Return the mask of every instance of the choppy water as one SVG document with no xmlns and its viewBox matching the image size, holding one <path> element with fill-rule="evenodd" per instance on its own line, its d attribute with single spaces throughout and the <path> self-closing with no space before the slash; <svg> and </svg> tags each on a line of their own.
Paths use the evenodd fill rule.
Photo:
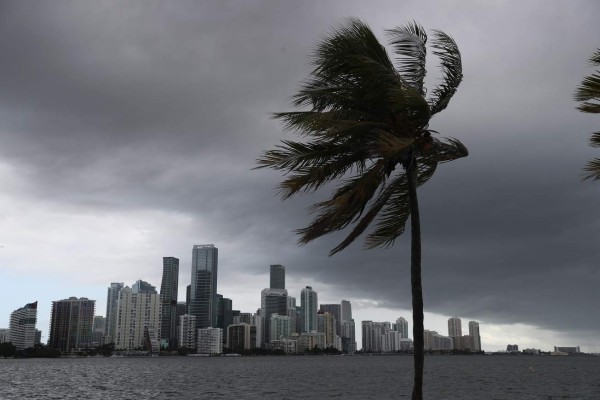
<svg viewBox="0 0 600 400">
<path fill-rule="evenodd" d="M 0 399 L 329 399 L 387 399 L 410 398 L 412 378 L 412 358 L 407 356 L 299 356 L 284 357 L 191 358 L 187 357 L 55 359 L 0 360 Z M 600 357 L 548 357 L 474 356 L 433 356 L 426 358 L 425 383 L 424 391 L 426 399 L 586 399 L 600 400 Z"/>
</svg>

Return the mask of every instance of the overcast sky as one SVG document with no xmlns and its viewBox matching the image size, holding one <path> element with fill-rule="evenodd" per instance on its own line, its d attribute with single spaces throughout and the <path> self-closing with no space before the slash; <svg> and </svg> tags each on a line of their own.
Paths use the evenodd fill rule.
<svg viewBox="0 0 600 400">
<path fill-rule="evenodd" d="M 590 1 L 247 1 L 14 1 L 0 1 L 0 327 L 7 327 L 10 312 L 30 302 L 39 301 L 38 327 L 47 339 L 51 301 L 75 296 L 96 299 L 96 315 L 104 315 L 108 284 L 144 279 L 160 287 L 163 255 L 180 258 L 180 301 L 185 300 L 185 286 L 189 284 L 192 245 L 212 243 L 219 248 L 219 293 L 233 299 L 233 309 L 254 313 L 260 304 L 260 291 L 268 285 L 269 264 L 285 264 L 290 295 L 300 298 L 300 288 L 313 285 L 322 304 L 351 300 L 359 334 L 360 320 L 391 321 L 402 315 L 411 322 L 408 235 L 386 250 L 363 250 L 361 240 L 333 258 L 326 254 L 343 237 L 336 234 L 299 248 L 293 231 L 310 221 L 306 207 L 326 194 L 306 195 L 282 203 L 274 189 L 282 177 L 273 171 L 253 170 L 256 158 L 283 138 L 295 139 L 269 113 L 290 110 L 290 98 L 310 72 L 309 57 L 317 41 L 346 16 L 360 17 L 385 42 L 384 30 L 416 20 L 429 29 L 441 29 L 455 38 L 463 57 L 464 81 L 447 109 L 432 120 L 431 127 L 444 135 L 458 138 L 469 148 L 470 156 L 442 166 L 420 192 L 423 232 L 423 278 L 427 328 L 447 335 L 447 318 L 461 316 L 465 332 L 469 320 L 479 320 L 484 350 L 504 349 L 508 343 L 551 350 L 552 346 L 580 345 L 584 351 L 600 351 L 600 294 L 600 183 L 581 182 L 581 168 L 598 152 L 586 144 L 600 124 L 599 116 L 577 112 L 571 95 L 583 77 L 594 72 L 587 60 L 600 44 L 600 2 Z M 431 57 L 429 87 L 436 83 L 436 58 Z"/>
</svg>

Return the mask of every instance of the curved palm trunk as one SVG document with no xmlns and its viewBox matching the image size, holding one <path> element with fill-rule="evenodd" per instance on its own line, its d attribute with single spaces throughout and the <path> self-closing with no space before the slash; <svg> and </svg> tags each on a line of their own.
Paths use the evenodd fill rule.
<svg viewBox="0 0 600 400">
<path fill-rule="evenodd" d="M 423 395 L 424 342 L 424 329 L 423 300 L 421 276 L 421 240 L 420 219 L 417 195 L 417 167 L 414 155 L 407 169 L 408 194 L 411 210 L 411 286 L 412 296 L 413 318 L 414 358 L 414 383 L 412 395 L 412 400 L 423 400 Z"/>
</svg>

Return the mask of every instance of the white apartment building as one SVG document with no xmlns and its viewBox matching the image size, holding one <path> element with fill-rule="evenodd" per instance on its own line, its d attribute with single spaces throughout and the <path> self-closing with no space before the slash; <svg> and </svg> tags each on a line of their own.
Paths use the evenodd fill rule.
<svg viewBox="0 0 600 400">
<path fill-rule="evenodd" d="M 198 329 L 197 344 L 197 354 L 221 354 L 223 351 L 223 334 L 221 328 L 215 328 L 211 327 L 209 328 L 204 328 Z"/>
<path fill-rule="evenodd" d="M 145 327 L 152 328 L 158 338 L 160 337 L 161 317 L 161 304 L 160 297 L 157 293 L 143 292 L 134 293 L 132 289 L 126 286 L 119 291 L 117 306 L 117 318 L 115 348 L 122 350 L 131 350 L 144 347 L 145 343 Z"/>
<path fill-rule="evenodd" d="M 196 349 L 197 341 L 196 316 L 189 314 L 185 314 L 180 316 L 178 329 L 179 329 L 178 337 L 179 341 L 178 346 L 181 348 L 185 348 Z"/>
</svg>

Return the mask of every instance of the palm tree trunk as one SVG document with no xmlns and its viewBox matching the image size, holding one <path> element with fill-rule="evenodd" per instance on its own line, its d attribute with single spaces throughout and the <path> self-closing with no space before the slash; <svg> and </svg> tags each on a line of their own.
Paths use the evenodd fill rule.
<svg viewBox="0 0 600 400">
<path fill-rule="evenodd" d="M 414 383 L 412 395 L 412 400 L 423 400 L 423 395 L 424 342 L 424 326 L 423 299 L 421 275 L 421 238 L 420 219 L 417 195 L 417 164 L 414 155 L 412 155 L 407 170 L 408 195 L 411 209 L 411 282 L 413 317 L 414 360 Z"/>
</svg>

